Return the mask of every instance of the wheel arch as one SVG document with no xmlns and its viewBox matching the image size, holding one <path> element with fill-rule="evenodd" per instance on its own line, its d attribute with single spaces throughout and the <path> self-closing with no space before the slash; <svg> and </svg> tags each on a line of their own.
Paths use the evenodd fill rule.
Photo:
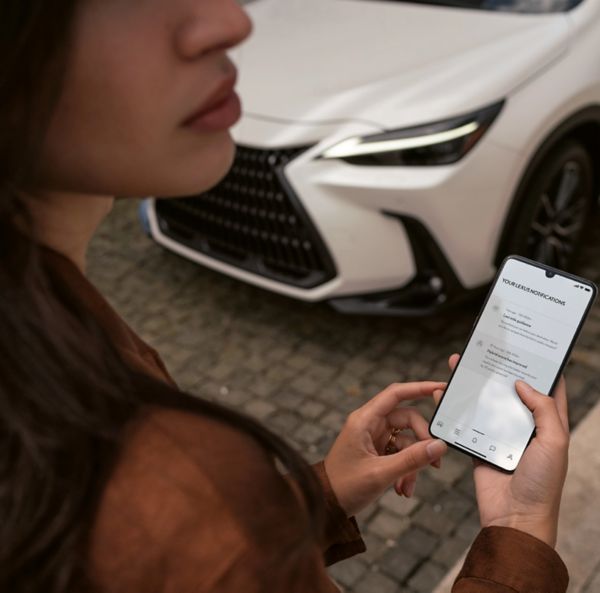
<svg viewBox="0 0 600 593">
<path fill-rule="evenodd" d="M 540 144 L 528 164 L 514 194 L 508 213 L 505 220 L 496 251 L 494 262 L 497 267 L 505 256 L 505 250 L 509 241 L 510 230 L 513 226 L 523 204 L 526 190 L 538 166 L 559 143 L 572 139 L 579 141 L 588 151 L 592 159 L 593 171 L 594 194 L 597 199 L 600 194 L 600 104 L 584 108 L 573 114 L 556 127 Z"/>
</svg>

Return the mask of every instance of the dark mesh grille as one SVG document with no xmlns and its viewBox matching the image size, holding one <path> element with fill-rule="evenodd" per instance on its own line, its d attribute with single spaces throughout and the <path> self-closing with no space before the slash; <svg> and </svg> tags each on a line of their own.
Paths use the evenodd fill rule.
<svg viewBox="0 0 600 593">
<path fill-rule="evenodd" d="M 282 167 L 307 148 L 279 150 L 262 150 L 239 146 L 232 169 L 223 181 L 209 192 L 194 197 L 163 200 L 156 200 L 156 211 L 161 231 L 171 238 L 199 252 L 257 274 L 300 287 L 309 288 L 323 283 L 335 276 L 334 265 L 313 224 L 281 174 Z"/>
</svg>

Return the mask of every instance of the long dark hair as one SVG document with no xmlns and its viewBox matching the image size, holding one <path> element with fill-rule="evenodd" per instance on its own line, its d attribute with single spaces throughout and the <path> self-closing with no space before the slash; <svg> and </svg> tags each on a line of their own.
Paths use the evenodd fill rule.
<svg viewBox="0 0 600 593">
<path fill-rule="evenodd" d="M 302 490 L 311 519 L 307 524 L 305 543 L 321 537 L 323 522 L 323 503 L 317 478 L 302 457 L 276 435 L 248 417 L 233 410 L 181 392 L 127 367 L 94 317 L 47 264 L 39 246 L 22 196 L 34 187 L 40 147 L 61 88 L 77 0 L 2 0 L 0 11 L 0 590 L 15 593 L 63 593 L 86 587 L 85 547 L 101 492 L 123 443 L 125 425 L 149 405 L 163 405 L 218 418 L 248 433 L 287 468 Z"/>
</svg>

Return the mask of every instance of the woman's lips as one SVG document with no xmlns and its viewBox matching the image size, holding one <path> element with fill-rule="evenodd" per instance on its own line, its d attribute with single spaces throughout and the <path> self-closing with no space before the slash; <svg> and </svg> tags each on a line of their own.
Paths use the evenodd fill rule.
<svg viewBox="0 0 600 593">
<path fill-rule="evenodd" d="M 194 114 L 184 122 L 183 126 L 202 132 L 212 132 L 225 130 L 233 126 L 241 118 L 241 101 L 234 89 L 235 83 L 235 77 L 223 83 L 219 89 L 208 102 L 208 107 L 202 109 Z"/>
</svg>

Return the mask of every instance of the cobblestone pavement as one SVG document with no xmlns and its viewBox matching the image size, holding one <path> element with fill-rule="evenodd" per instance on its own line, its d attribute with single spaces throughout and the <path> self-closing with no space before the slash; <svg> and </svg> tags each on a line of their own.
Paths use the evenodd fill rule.
<svg viewBox="0 0 600 593">
<path fill-rule="evenodd" d="M 393 381 L 432 379 L 447 380 L 446 358 L 450 353 L 461 350 L 476 313 L 476 303 L 435 318 L 418 320 L 340 316 L 325 304 L 307 304 L 274 295 L 197 266 L 158 247 L 142 234 L 137 222 L 136 201 L 119 201 L 91 246 L 89 276 L 141 336 L 158 349 L 181 388 L 246 411 L 294 444 L 312 462 L 324 457 L 349 413 Z M 392 489 L 358 517 L 368 551 L 329 568 L 332 576 L 350 593 L 429 593 L 479 531 L 469 460 L 457 452 L 449 452 L 440 471 L 426 471 L 420 476 L 413 499 L 399 498 Z M 596 306 L 573 355 L 568 372 L 572 424 L 576 424 L 597 400 L 600 390 L 600 306 Z M 599 282 L 600 226 L 596 223 L 588 244 L 582 254 L 576 271 Z M 421 403 L 420 407 L 428 416 L 432 409 Z"/>
</svg>

